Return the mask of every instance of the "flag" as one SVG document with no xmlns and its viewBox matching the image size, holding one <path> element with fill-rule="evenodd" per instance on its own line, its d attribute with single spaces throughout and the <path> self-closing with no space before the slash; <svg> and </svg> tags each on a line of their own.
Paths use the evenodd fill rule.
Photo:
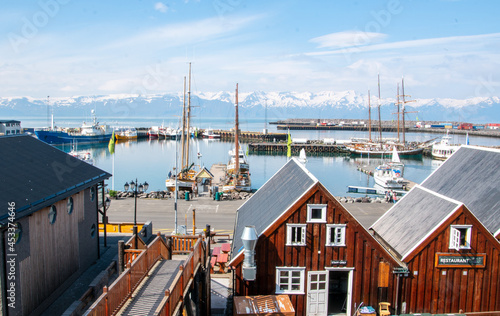
<svg viewBox="0 0 500 316">
<path fill-rule="evenodd" d="M 291 156 L 291 147 L 292 141 L 289 130 L 288 132 L 287 149 L 287 157 L 290 158 Z"/>
<path fill-rule="evenodd" d="M 113 132 L 108 145 L 108 149 L 110 153 L 110 154 L 114 154 L 115 150 L 115 139 L 114 130 Z"/>
</svg>

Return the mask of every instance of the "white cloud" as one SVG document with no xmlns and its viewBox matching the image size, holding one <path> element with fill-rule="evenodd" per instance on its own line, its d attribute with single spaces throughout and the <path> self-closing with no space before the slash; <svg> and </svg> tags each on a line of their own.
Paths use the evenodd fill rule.
<svg viewBox="0 0 500 316">
<path fill-rule="evenodd" d="M 314 38 L 309 41 L 313 42 L 318 44 L 318 48 L 341 48 L 356 47 L 370 45 L 381 42 L 387 38 L 386 34 L 370 32 L 353 31 L 348 31 L 333 33 Z"/>
<path fill-rule="evenodd" d="M 156 2 L 154 6 L 155 10 L 160 12 L 165 13 L 168 11 L 168 6 L 161 2 Z"/>
<path fill-rule="evenodd" d="M 395 42 L 369 45 L 363 47 L 343 46 L 337 46 L 335 50 L 330 51 L 312 52 L 306 55 L 317 56 L 333 54 L 340 54 L 357 53 L 381 51 L 385 50 L 388 51 L 392 51 L 405 49 L 428 48 L 432 48 L 436 50 L 438 46 L 449 45 L 455 48 L 459 45 L 465 48 L 469 45 L 472 50 L 478 49 L 476 45 L 480 44 L 481 46 L 493 40 L 500 41 L 500 33 L 491 33 L 493 34 L 488 34 L 468 36 L 458 36 L 438 38 L 434 38 Z"/>
</svg>

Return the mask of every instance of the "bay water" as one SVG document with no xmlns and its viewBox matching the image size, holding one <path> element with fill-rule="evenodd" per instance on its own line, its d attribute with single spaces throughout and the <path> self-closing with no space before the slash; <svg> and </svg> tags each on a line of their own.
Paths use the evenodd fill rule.
<svg viewBox="0 0 500 316">
<path fill-rule="evenodd" d="M 109 189 L 122 190 L 125 183 L 137 179 L 139 183 L 149 182 L 149 191 L 164 190 L 166 177 L 175 165 L 176 157 L 180 161 L 180 143 L 173 140 L 157 139 L 142 139 L 134 141 L 118 142 L 115 147 L 115 154 L 111 155 L 108 150 L 108 143 L 102 143 L 87 145 L 77 145 L 79 149 L 92 152 L 95 166 L 114 174 L 107 183 Z M 357 170 L 358 166 L 367 164 L 375 167 L 383 162 L 381 158 L 358 157 L 354 158 L 347 155 L 316 155 L 308 154 L 306 168 L 335 196 L 357 196 L 346 191 L 348 186 L 374 187 L 373 178 Z M 190 139 L 190 161 L 199 166 L 205 166 L 208 170 L 214 163 L 227 163 L 229 159 L 228 151 L 234 147 L 234 143 L 220 140 Z M 286 155 L 250 154 L 248 155 L 253 189 L 259 188 L 287 162 Z M 425 157 L 414 159 L 401 159 L 405 166 L 404 177 L 417 183 L 421 182 L 433 172 L 442 162 Z M 325 138 L 333 138 L 337 140 L 346 140 L 352 137 L 368 137 L 368 132 L 348 131 L 289 131 L 292 138 L 306 138 L 310 140 L 321 140 Z M 115 126 L 126 126 L 145 127 L 163 125 L 178 126 L 177 118 L 167 121 L 156 118 L 122 119 L 108 118 L 102 121 L 110 122 Z M 230 129 L 235 125 L 230 118 L 203 119 L 199 118 L 192 124 L 200 128 Z M 266 124 L 265 119 L 255 119 L 250 121 L 242 121 L 239 128 L 244 131 L 261 131 L 266 126 L 270 132 L 278 132 L 275 125 Z M 500 139 L 494 138 L 470 136 L 470 145 L 500 146 Z M 441 135 L 428 133 L 407 133 L 406 137 L 407 141 L 424 141 L 435 138 L 439 139 Z M 37 119 L 24 121 L 23 126 L 37 127 L 44 126 L 45 120 Z M 64 126 L 78 126 L 82 121 L 74 118 L 63 118 Z M 452 143 L 465 144 L 465 135 L 452 135 Z M 65 152 L 71 151 L 72 145 L 57 146 Z M 384 133 L 383 137 L 397 137 L 397 133 Z M 243 149 L 247 149 L 248 144 L 242 143 Z"/>
</svg>

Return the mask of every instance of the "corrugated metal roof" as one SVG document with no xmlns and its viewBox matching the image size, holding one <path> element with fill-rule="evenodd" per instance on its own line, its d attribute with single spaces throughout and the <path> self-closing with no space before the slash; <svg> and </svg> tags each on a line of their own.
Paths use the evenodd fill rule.
<svg viewBox="0 0 500 316">
<path fill-rule="evenodd" d="M 437 228 L 441 222 L 451 214 L 460 204 L 445 198 L 439 196 L 417 186 L 413 189 L 402 199 L 376 222 L 371 228 L 388 244 L 402 257 L 420 243 L 426 236 Z"/>
<path fill-rule="evenodd" d="M 66 197 L 105 179 L 112 175 L 67 154 L 62 151 L 31 136 L 25 135 L 0 137 L 0 168 L 1 172 L 0 183 L 0 204 L 8 206 L 7 202 L 15 202 L 15 208 L 18 213 L 17 218 L 27 215 L 55 201 Z M 0 219 L 7 217 L 8 207 L 0 208 Z"/>
<path fill-rule="evenodd" d="M 243 248 L 241 237 L 244 227 L 248 225 L 254 225 L 259 235 L 287 210 L 318 181 L 302 164 L 295 159 L 291 159 L 274 175 L 248 200 L 237 210 L 236 223 L 233 237 L 232 254 L 233 259 Z"/>
<path fill-rule="evenodd" d="M 420 185 L 440 194 L 446 196 L 464 203 L 467 207 L 483 224 L 493 235 L 500 230 L 500 190 L 499 186 L 500 180 L 500 151 L 478 147 L 466 146 L 462 146 L 459 150 L 446 160 L 444 164 L 440 167 Z"/>
</svg>

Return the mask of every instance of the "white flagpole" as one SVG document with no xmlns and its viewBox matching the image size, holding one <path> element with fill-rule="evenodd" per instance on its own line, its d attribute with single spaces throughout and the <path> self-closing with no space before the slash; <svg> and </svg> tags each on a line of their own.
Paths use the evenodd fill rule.
<svg viewBox="0 0 500 316">
<path fill-rule="evenodd" d="M 115 180 L 114 182 L 115 178 L 115 155 L 113 152 L 112 157 L 112 190 L 116 189 L 115 188 L 115 184 L 114 186 Z"/>
</svg>

